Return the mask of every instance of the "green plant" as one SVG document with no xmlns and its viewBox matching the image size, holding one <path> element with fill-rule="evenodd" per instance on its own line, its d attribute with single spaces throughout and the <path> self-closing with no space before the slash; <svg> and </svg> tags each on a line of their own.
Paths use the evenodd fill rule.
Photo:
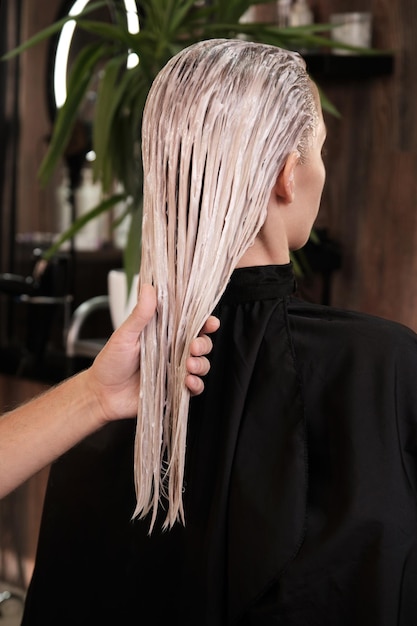
<svg viewBox="0 0 417 626">
<path fill-rule="evenodd" d="M 142 195 L 140 140 L 141 117 L 148 91 L 155 76 L 168 60 L 181 49 L 201 39 L 222 37 L 229 38 L 240 37 L 293 49 L 333 47 L 337 44 L 324 34 L 329 31 L 329 24 L 318 24 L 288 28 L 280 28 L 272 24 L 240 21 L 251 5 L 265 3 L 246 0 L 213 0 L 206 2 L 191 0 L 140 0 L 140 31 L 135 34 L 129 32 L 124 5 L 116 0 L 89 3 L 79 16 L 59 20 L 8 54 L 5 58 L 18 54 L 41 41 L 56 35 L 67 21 L 75 19 L 78 27 L 94 36 L 94 40 L 81 50 L 74 61 L 68 82 L 66 101 L 57 114 L 48 151 L 39 171 L 40 183 L 45 184 L 59 164 L 78 118 L 89 86 L 100 67 L 100 77 L 92 133 L 92 146 L 96 156 L 93 166 L 94 178 L 101 182 L 105 198 L 100 204 L 74 223 L 45 254 L 49 258 L 88 221 L 109 210 L 122 200 L 126 203 L 126 213 L 131 215 L 130 231 L 124 253 L 124 265 L 130 282 L 139 265 Z M 88 19 L 91 12 L 106 5 L 113 20 L 109 22 Z M 140 62 L 134 67 L 128 70 L 126 62 L 130 53 L 135 53 Z M 321 92 L 323 108 L 336 114 L 333 108 Z M 113 193 L 115 180 L 123 193 Z"/>
</svg>

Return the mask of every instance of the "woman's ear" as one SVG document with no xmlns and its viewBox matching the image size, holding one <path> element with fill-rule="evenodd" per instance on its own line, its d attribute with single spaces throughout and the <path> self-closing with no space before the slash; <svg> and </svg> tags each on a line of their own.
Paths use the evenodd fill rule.
<svg viewBox="0 0 417 626">
<path fill-rule="evenodd" d="M 301 156 L 298 151 L 295 151 L 290 153 L 281 171 L 278 175 L 274 188 L 274 192 L 279 199 L 286 204 L 292 203 L 295 197 L 295 169 Z"/>
</svg>

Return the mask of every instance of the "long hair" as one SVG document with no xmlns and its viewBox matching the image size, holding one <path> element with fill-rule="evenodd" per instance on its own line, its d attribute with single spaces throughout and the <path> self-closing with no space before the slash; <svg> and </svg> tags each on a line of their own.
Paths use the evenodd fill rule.
<svg viewBox="0 0 417 626">
<path fill-rule="evenodd" d="M 157 313 L 141 337 L 141 380 L 135 451 L 135 479 L 137 506 L 134 515 L 144 517 L 152 508 L 151 529 L 160 503 L 167 508 L 164 527 L 172 526 L 177 519 L 184 521 L 182 494 L 188 414 L 190 395 L 185 385 L 186 363 L 191 341 L 196 336 L 219 300 L 239 259 L 253 242 L 265 220 L 269 197 L 277 176 L 292 150 L 304 151 L 317 125 L 317 107 L 303 59 L 297 54 L 272 46 L 239 40 L 205 40 L 188 47 L 172 58 L 157 76 L 148 96 L 143 116 L 142 141 L 144 176 L 144 207 L 140 282 L 154 284 L 157 291 Z"/>
</svg>

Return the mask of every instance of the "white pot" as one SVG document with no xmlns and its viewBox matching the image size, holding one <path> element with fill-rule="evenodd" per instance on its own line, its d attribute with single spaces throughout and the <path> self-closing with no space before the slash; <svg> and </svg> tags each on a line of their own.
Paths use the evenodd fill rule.
<svg viewBox="0 0 417 626">
<path fill-rule="evenodd" d="M 118 328 L 124 321 L 132 311 L 137 301 L 138 275 L 135 275 L 128 298 L 126 274 L 123 269 L 113 269 L 108 274 L 108 287 L 110 314 L 114 329 Z"/>
</svg>

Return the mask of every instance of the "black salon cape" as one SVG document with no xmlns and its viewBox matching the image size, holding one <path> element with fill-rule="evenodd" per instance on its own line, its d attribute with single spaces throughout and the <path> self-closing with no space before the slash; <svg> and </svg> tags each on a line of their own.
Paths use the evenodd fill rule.
<svg viewBox="0 0 417 626">
<path fill-rule="evenodd" d="M 416 497 L 417 465 L 417 342 L 414 333 L 400 325 L 368 316 L 303 303 L 293 298 L 294 280 L 291 265 L 240 269 L 235 272 L 217 311 L 221 319 L 204 394 L 193 399 L 190 418 L 185 490 L 186 524 L 162 533 L 159 527 L 148 537 L 149 521 L 131 521 L 135 500 L 132 478 L 134 420 L 115 423 L 84 441 L 53 465 L 47 491 L 35 570 L 27 598 L 23 626 L 219 626 L 235 624 L 241 626 L 415 626 L 417 622 L 417 520 Z"/>
</svg>

